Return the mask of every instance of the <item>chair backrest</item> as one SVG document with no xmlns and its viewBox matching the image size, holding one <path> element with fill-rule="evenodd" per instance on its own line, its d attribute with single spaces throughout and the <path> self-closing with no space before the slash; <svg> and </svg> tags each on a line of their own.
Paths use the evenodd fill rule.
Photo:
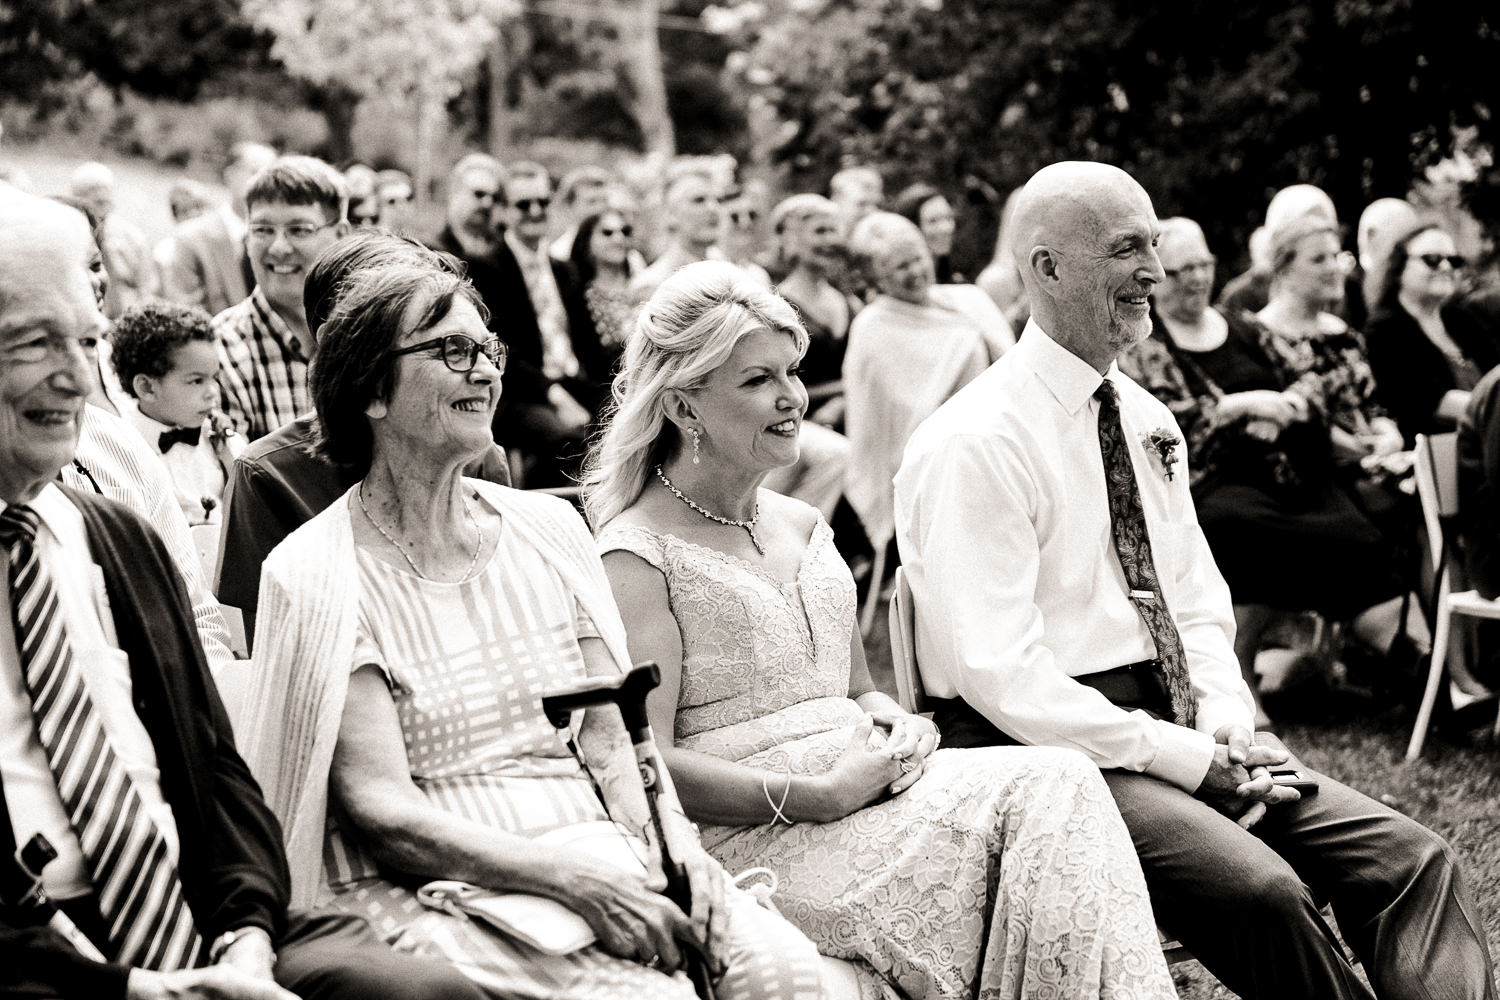
<svg viewBox="0 0 1500 1000">
<path fill-rule="evenodd" d="M 1459 505 L 1456 431 L 1429 436 L 1417 434 L 1414 451 L 1413 468 L 1428 541 L 1429 558 L 1434 569 L 1438 567 L 1442 557 L 1445 520 L 1457 514 Z"/>
<path fill-rule="evenodd" d="M 912 594 L 902 568 L 897 566 L 894 578 L 894 590 L 890 605 L 889 622 L 890 641 L 898 702 L 905 711 L 915 714 L 925 711 L 927 698 L 917 665 L 915 646 L 914 605 Z"/>
</svg>

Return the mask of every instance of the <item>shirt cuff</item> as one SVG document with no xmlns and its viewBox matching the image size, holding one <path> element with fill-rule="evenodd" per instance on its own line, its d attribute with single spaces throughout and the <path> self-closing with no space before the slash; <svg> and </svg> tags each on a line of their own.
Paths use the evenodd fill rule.
<svg viewBox="0 0 1500 1000">
<path fill-rule="evenodd" d="M 1153 720 L 1162 739 L 1156 756 L 1146 768 L 1145 773 L 1176 785 L 1191 794 L 1200 786 L 1213 760 L 1216 744 L 1212 736 L 1162 720 Z"/>
<path fill-rule="evenodd" d="M 1211 736 L 1228 724 L 1242 727 L 1253 736 L 1255 731 L 1253 715 L 1243 699 L 1235 696 L 1225 696 L 1200 701 L 1196 722 L 1196 730 Z"/>
</svg>

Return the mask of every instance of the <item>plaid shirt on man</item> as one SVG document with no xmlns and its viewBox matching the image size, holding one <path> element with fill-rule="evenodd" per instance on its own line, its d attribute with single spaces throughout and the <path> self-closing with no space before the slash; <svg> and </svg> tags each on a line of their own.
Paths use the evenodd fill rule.
<svg viewBox="0 0 1500 1000">
<path fill-rule="evenodd" d="M 307 386 L 308 361 L 290 328 L 274 311 L 258 286 L 248 298 L 216 315 L 212 323 L 221 364 L 218 380 L 223 396 L 223 410 L 237 429 L 251 442 L 266 435 L 313 408 Z"/>
</svg>

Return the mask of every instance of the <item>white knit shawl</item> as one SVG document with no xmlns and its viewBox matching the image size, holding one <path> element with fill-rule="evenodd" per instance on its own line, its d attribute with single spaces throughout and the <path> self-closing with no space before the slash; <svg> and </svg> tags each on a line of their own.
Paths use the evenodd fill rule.
<svg viewBox="0 0 1500 1000">
<path fill-rule="evenodd" d="M 291 876 L 291 905 L 295 908 L 315 907 L 329 898 L 323 867 L 328 778 L 352 666 L 359 594 L 349 501 L 357 485 L 334 504 L 287 537 L 265 560 L 260 583 L 252 675 L 243 709 L 233 721 L 240 749 L 282 826 Z M 622 672 L 630 664 L 624 629 L 590 533 L 572 505 L 559 498 L 466 479 L 464 483 L 498 511 L 511 530 L 521 532 L 549 561 L 595 625 Z"/>
</svg>

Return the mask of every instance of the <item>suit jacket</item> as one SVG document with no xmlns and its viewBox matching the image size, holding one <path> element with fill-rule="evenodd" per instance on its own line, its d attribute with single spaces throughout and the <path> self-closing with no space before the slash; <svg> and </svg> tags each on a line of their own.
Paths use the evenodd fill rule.
<svg viewBox="0 0 1500 1000">
<path fill-rule="evenodd" d="M 537 316 L 520 264 L 502 240 L 494 252 L 484 257 L 466 257 L 450 227 L 446 227 L 429 245 L 466 261 L 473 284 L 490 313 L 489 328 L 506 342 L 509 352 L 501 406 L 496 415 L 493 431 L 496 442 L 532 454 L 543 467 L 537 481 L 548 485 L 557 480 L 556 472 L 560 452 L 581 449 L 581 441 L 561 427 L 547 397 L 552 382 L 543 373 L 543 348 Z M 587 408 L 593 392 L 585 381 L 567 380 L 562 384 Z M 552 261 L 553 272 L 561 293 L 571 273 L 566 265 Z"/>
<path fill-rule="evenodd" d="M 227 228 L 221 211 L 212 211 L 181 223 L 174 232 L 172 258 L 163 275 L 164 295 L 171 300 L 199 306 L 212 316 L 244 300 L 251 292 L 247 255 L 243 243 L 234 239 Z"/>
<path fill-rule="evenodd" d="M 158 763 L 162 794 L 173 810 L 180 841 L 179 871 L 185 898 L 201 934 L 209 941 L 231 928 L 263 927 L 277 944 L 286 929 L 289 878 L 280 827 L 236 749 L 229 722 L 202 653 L 185 590 L 164 545 L 147 522 L 120 503 L 63 488 L 83 517 L 93 558 L 102 569 L 120 647 L 129 657 L 135 708 L 153 744 Z M 62 996 L 123 997 L 129 968 L 117 963 L 99 963 L 80 957 L 66 941 L 23 911 L 0 906 L 0 980 L 49 984 Z M 8 859 L 15 847 L 8 811 L 0 795 L 0 851 Z"/>
<path fill-rule="evenodd" d="M 315 414 L 306 414 L 251 444 L 235 461 L 225 491 L 218 569 L 213 587 L 220 602 L 242 610 L 246 633 L 253 636 L 262 561 L 284 538 L 346 493 L 359 477 L 314 455 L 310 449 L 318 428 Z M 468 475 L 509 486 L 506 455 L 496 446 L 465 471 Z"/>
<path fill-rule="evenodd" d="M 1418 433 L 1428 434 L 1454 429 L 1436 417 L 1435 412 L 1445 393 L 1457 387 L 1452 371 L 1441 350 L 1428 339 L 1416 321 L 1403 309 L 1379 309 L 1371 318 L 1365 333 L 1370 365 L 1375 378 L 1377 398 L 1400 427 L 1409 447 Z M 1442 316 L 1447 332 L 1467 358 L 1475 363 L 1482 373 L 1500 364 L 1500 346 L 1455 309 L 1444 307 Z"/>
</svg>

